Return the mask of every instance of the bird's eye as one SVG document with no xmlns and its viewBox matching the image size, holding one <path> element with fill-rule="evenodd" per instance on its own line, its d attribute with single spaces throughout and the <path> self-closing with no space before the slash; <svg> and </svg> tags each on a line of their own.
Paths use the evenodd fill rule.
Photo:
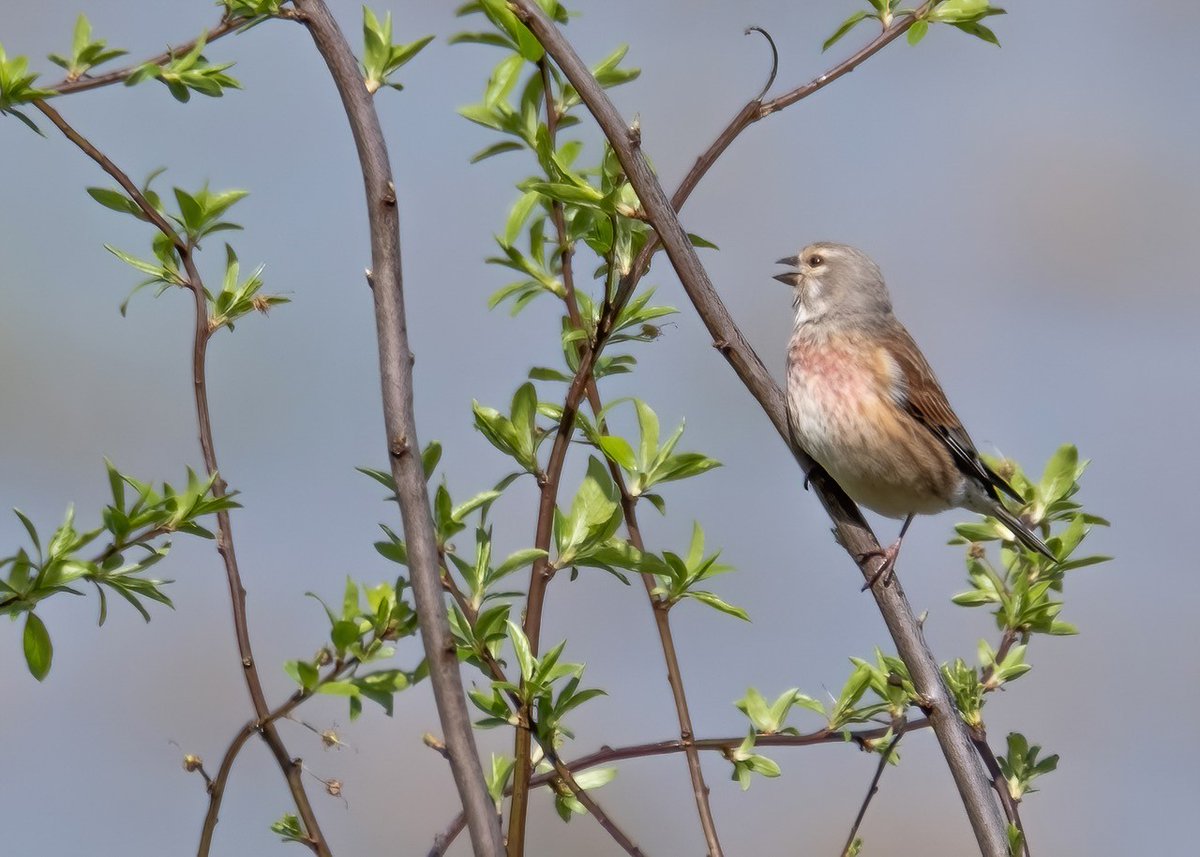
<svg viewBox="0 0 1200 857">
<path fill-rule="evenodd" d="M 808 264 L 812 267 L 816 267 L 824 264 L 825 259 L 821 256 L 815 254 L 810 256 L 807 260 Z"/>
</svg>

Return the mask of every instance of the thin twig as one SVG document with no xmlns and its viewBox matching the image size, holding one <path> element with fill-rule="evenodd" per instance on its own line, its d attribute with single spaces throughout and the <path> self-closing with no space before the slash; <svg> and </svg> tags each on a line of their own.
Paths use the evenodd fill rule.
<svg viewBox="0 0 1200 857">
<path fill-rule="evenodd" d="M 655 583 L 652 575 L 642 574 L 643 580 L 653 608 L 681 730 L 681 738 L 688 746 L 688 766 L 703 832 L 711 857 L 719 857 L 723 854 L 717 834 L 698 755 L 690 746 L 692 735 L 691 721 L 666 609 L 658 609 L 652 592 Z M 508 846 L 510 856 L 522 854 L 524 849 L 528 786 L 532 771 L 528 733 L 518 729 L 516 744 L 515 790 L 511 806 Z M 572 261 L 573 250 L 566 227 L 563 204 L 555 199 L 551 207 L 560 253 L 565 305 L 570 323 L 575 330 L 584 330 L 575 290 Z M 636 500 L 628 493 L 621 471 L 609 461 L 609 469 L 622 495 L 622 508 L 632 545 L 640 551 L 644 551 L 635 511 Z M 550 147 L 554 149 L 559 115 L 553 92 L 549 62 L 544 58 L 537 63 L 542 82 Z M 583 375 L 586 394 L 593 412 L 600 420 L 602 404 L 595 379 L 590 373 Z M 575 413 L 580 403 L 569 395 L 559 427 L 560 435 L 564 427 L 573 430 Z M 612 305 L 607 287 L 602 315 L 609 329 L 620 309 Z M 577 341 L 574 346 L 582 367 L 588 347 Z M 557 503 L 558 484 L 547 479 L 542 491 L 553 491 Z M 590 350 L 599 350 L 604 344 L 598 338 Z M 564 417 L 569 407 L 572 414 L 570 422 Z M 544 597 L 544 585 L 534 597 Z M 532 580 L 537 579 L 539 569 L 534 567 Z M 543 522 L 539 516 L 539 533 Z M 547 507 L 539 504 L 539 512 Z M 552 449 L 551 462 L 556 460 Z M 550 521 L 554 512 L 550 506 Z"/>
<path fill-rule="evenodd" d="M 479 759 L 442 591 L 438 552 L 421 460 L 413 402 L 412 370 L 413 360 L 407 334 L 402 281 L 398 205 L 387 149 L 376 109 L 361 76 L 355 55 L 324 0 L 295 0 L 296 14 L 308 29 L 334 80 L 349 122 L 363 173 L 371 242 L 371 266 L 387 447 L 403 523 L 411 580 L 432 687 L 450 759 L 450 767 L 467 816 L 475 855 L 490 857 L 504 853 L 501 832 Z"/>
<path fill-rule="evenodd" d="M 1018 803 L 1012 796 L 1005 778 L 994 753 L 988 743 L 984 729 L 981 725 L 975 731 L 973 738 L 974 745 L 990 776 L 992 786 L 998 796 L 1008 822 L 1020 832 L 1024 857 L 1032 857 L 1025 828 L 1020 817 Z"/>
<path fill-rule="evenodd" d="M 836 743 L 854 743 L 861 747 L 885 737 L 892 727 L 886 726 L 870 730 L 850 731 L 822 729 L 812 733 L 797 735 L 784 734 L 756 735 L 755 745 L 762 747 L 800 747 Z M 660 756 L 687 752 L 683 741 L 673 740 L 645 743 L 614 748 L 606 747 L 566 763 L 570 770 L 577 774 L 586 770 L 619 761 Z M 698 750 L 726 755 L 736 750 L 745 740 L 744 734 L 732 737 L 697 739 L 691 743 Z M 460 832 L 465 822 L 461 812 L 436 837 L 427 857 L 441 857 Z M 544 773 L 531 778 L 531 787 L 538 788 L 553 782 L 557 777 L 557 773 Z M 910 732 L 929 727 L 931 723 L 925 717 L 906 723 L 905 731 Z"/>
<path fill-rule="evenodd" d="M 190 52 L 203 37 L 208 45 L 249 22 L 244 18 L 224 18 L 212 29 L 205 32 L 202 36 L 169 48 L 161 53 L 143 61 L 106 73 L 94 76 L 83 76 L 73 79 L 69 77 L 49 87 L 57 95 L 71 94 L 122 82 L 143 65 L 164 65 L 172 59 Z"/>
<path fill-rule="evenodd" d="M 575 797 L 622 848 L 635 857 L 641 857 L 641 853 L 633 842 L 592 797 L 575 780 L 570 768 L 559 759 L 552 745 L 537 739 L 545 758 L 554 766 L 557 777 L 570 789 Z M 479 614 L 454 581 L 449 569 L 443 566 L 442 573 L 442 583 L 470 624 L 474 626 Z M 506 694 L 518 721 L 517 732 L 533 737 L 536 731 L 529 708 L 522 705 L 520 696 L 513 689 L 507 689 Z M 511 685 L 501 665 L 485 646 L 478 653 L 483 663 L 496 681 Z M 452 832 L 448 831 L 447 845 L 461 830 L 461 814 Z M 433 747 L 445 756 L 444 748 Z M 515 791 L 511 786 L 506 793 L 511 794 Z"/>
<path fill-rule="evenodd" d="M 881 754 L 873 777 L 853 823 L 842 851 L 842 857 L 847 857 L 850 853 L 858 831 L 873 798 L 878 791 L 880 781 L 883 774 L 908 726 L 901 724 L 897 729 L 895 736 Z"/>
<path fill-rule="evenodd" d="M 347 661 L 334 663 L 325 677 L 312 689 L 298 689 L 283 703 L 268 713 L 267 717 L 262 720 L 256 718 L 247 722 L 232 739 L 223 756 L 215 777 L 207 782 L 209 805 L 202 831 L 201 841 L 198 851 L 200 855 L 207 854 L 211 846 L 212 836 L 217 823 L 227 781 L 238 754 L 249 738 L 257 732 L 283 718 L 288 717 L 303 703 L 314 695 L 317 687 L 338 678 L 357 665 L 358 661 L 353 658 Z"/>
<path fill-rule="evenodd" d="M 39 100 L 33 103 L 60 131 L 120 184 L 150 221 L 173 242 L 185 267 L 188 288 L 193 293 L 196 307 L 193 343 L 193 384 L 200 443 L 207 475 L 213 478 L 212 495 L 219 499 L 226 496 L 225 483 L 219 474 L 207 397 L 205 362 L 207 343 L 210 335 L 205 290 L 192 256 L 192 247 L 180 237 L 123 171 L 65 121 L 61 115 L 44 101 Z M 262 722 L 270 714 L 252 652 L 245 606 L 245 594 L 234 550 L 231 522 L 227 510 L 217 512 L 216 546 L 223 560 L 230 592 L 235 634 L 244 677 L 256 716 Z M 312 850 L 322 857 L 330 853 L 301 780 L 301 760 L 291 758 L 272 722 L 264 722 L 261 732 L 287 781 Z M 211 829 L 204 832 L 210 839 Z"/>
<path fill-rule="evenodd" d="M 524 854 L 528 805 L 528 783 L 532 774 L 531 743 L 529 731 L 518 729 L 514 737 L 514 781 L 517 785 L 511 802 L 507 835 L 507 854 L 512 857 Z M 548 551 L 552 533 L 552 526 L 561 470 L 574 424 L 574 408 L 569 423 L 564 412 L 552 450 L 546 475 L 541 479 L 537 521 L 535 525 L 535 547 Z M 573 249 L 567 238 L 563 204 L 556 199 L 552 204 L 552 217 L 557 231 L 565 302 L 571 325 L 579 331 L 583 328 L 575 293 L 572 261 Z M 532 567 L 523 629 L 529 639 L 533 654 L 538 653 L 540 640 L 540 619 L 545 590 L 553 571 L 546 559 L 538 559 Z M 554 148 L 559 115 L 554 99 L 548 60 L 544 58 L 537 63 L 542 82 L 550 147 Z M 528 719 L 531 713 L 524 707 L 520 715 Z"/>
<path fill-rule="evenodd" d="M 804 470 L 833 521 L 838 539 L 857 563 L 865 579 L 870 580 L 879 564 L 868 560 L 879 552 L 878 542 L 855 505 L 826 473 L 821 472 L 791 438 L 783 394 L 738 328 L 714 288 L 674 210 L 640 150 L 640 144 L 573 48 L 534 0 L 511 0 L 510 4 L 567 77 L 597 121 L 621 163 L 659 237 L 680 280 L 722 354 L 766 412 Z M 902 658 L 923 700 L 984 857 L 1006 857 L 1007 847 L 1003 819 L 980 768 L 966 726 L 956 712 L 931 652 L 925 643 L 920 628 L 898 582 L 871 590 Z"/>
</svg>

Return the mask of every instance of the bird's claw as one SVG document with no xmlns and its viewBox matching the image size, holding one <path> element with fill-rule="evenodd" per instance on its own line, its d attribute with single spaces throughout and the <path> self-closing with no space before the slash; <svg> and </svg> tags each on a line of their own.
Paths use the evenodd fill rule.
<svg viewBox="0 0 1200 857">
<path fill-rule="evenodd" d="M 881 581 L 884 587 L 889 586 L 894 578 L 895 567 L 900 545 L 899 540 L 886 548 L 876 548 L 860 553 L 855 557 L 861 566 L 870 558 L 877 557 L 883 561 L 863 585 L 860 591 L 866 591 L 874 587 L 876 583 Z"/>
</svg>

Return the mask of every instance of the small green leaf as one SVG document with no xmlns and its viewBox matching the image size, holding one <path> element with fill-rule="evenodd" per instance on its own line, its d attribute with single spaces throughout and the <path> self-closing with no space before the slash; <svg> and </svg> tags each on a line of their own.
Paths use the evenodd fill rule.
<svg viewBox="0 0 1200 857">
<path fill-rule="evenodd" d="M 861 10 L 854 13 L 844 20 L 838 28 L 822 45 L 822 52 L 826 51 L 844 36 L 859 23 L 868 17 L 875 17 L 865 10 Z"/>
<path fill-rule="evenodd" d="M 29 672 L 40 682 L 45 678 L 50 670 L 53 656 L 53 649 L 50 637 L 42 620 L 34 612 L 28 612 L 23 634 L 23 649 Z"/>
</svg>

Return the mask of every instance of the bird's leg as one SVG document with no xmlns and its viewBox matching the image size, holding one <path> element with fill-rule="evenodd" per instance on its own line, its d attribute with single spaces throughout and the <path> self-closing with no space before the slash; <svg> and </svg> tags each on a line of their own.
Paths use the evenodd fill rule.
<svg viewBox="0 0 1200 857">
<path fill-rule="evenodd" d="M 889 585 L 894 575 L 895 565 L 903 539 L 914 517 L 912 512 L 904 520 L 897 539 L 889 547 L 882 549 L 874 549 L 861 554 L 857 557 L 860 563 L 871 557 L 880 557 L 883 561 L 873 574 L 863 586 L 862 591 L 872 588 L 881 578 L 885 587 Z"/>
</svg>

